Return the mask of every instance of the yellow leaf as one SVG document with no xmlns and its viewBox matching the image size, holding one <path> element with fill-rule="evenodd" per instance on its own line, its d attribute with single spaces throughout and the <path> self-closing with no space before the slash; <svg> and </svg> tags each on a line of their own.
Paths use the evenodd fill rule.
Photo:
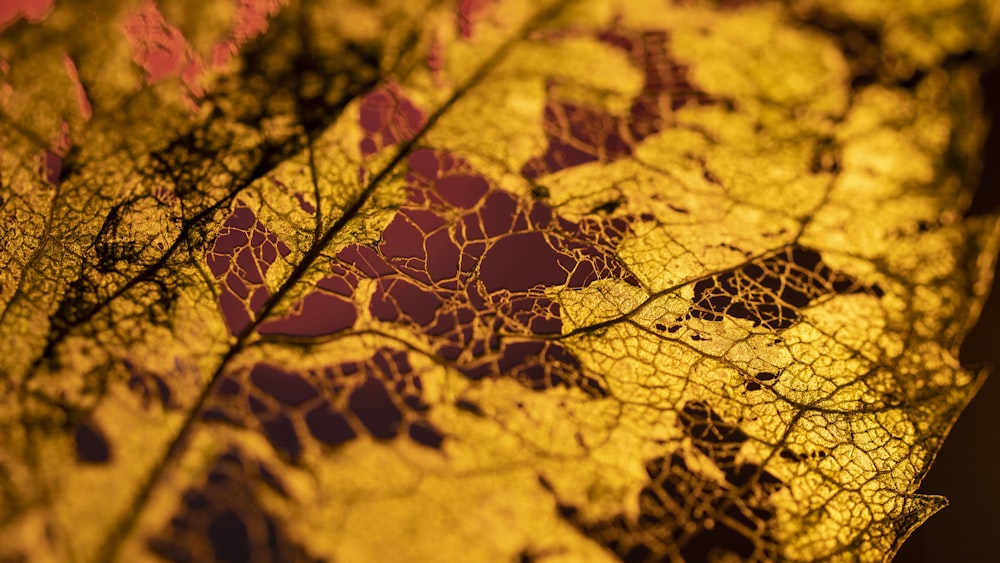
<svg viewBox="0 0 1000 563">
<path fill-rule="evenodd" d="M 963 218 L 985 126 L 976 101 L 980 59 L 996 39 L 995 1 L 839 2 L 472 0 L 284 0 L 173 2 L 119 0 L 90 6 L 65 2 L 0 12 L 0 554 L 2 560 L 656 561 L 889 560 L 909 534 L 947 501 L 915 492 L 951 425 L 984 380 L 958 363 L 957 349 L 985 300 L 1000 242 L 998 217 Z"/>
</svg>

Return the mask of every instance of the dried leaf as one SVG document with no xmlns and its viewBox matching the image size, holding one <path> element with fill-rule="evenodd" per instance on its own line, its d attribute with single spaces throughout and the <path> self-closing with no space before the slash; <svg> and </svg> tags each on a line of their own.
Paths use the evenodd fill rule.
<svg viewBox="0 0 1000 563">
<path fill-rule="evenodd" d="M 22 1 L 0 11 L 0 433 L 0 558 L 7 560 L 442 561 L 889 560 L 912 530 L 947 503 L 915 492 L 949 428 L 985 377 L 958 364 L 957 347 L 982 308 L 1000 242 L 998 217 L 963 218 L 984 133 L 975 84 L 999 22 L 996 2 L 787 1 L 483 1 L 227 0 L 167 2 L 119 0 L 90 5 Z"/>
</svg>

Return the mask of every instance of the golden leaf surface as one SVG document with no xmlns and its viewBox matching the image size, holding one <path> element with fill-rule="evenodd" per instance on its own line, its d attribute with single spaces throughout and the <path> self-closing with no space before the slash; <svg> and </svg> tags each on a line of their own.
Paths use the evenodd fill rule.
<svg viewBox="0 0 1000 563">
<path fill-rule="evenodd" d="M 656 561 L 888 561 L 913 529 L 946 504 L 946 499 L 914 493 L 951 425 L 985 377 L 960 366 L 956 352 L 986 298 L 1000 241 L 998 217 L 964 218 L 985 129 L 976 83 L 1000 15 L 992 1 L 739 1 L 315 0 L 109 1 L 88 5 L 60 1 L 0 10 L 0 559 L 17 561 Z"/>
</svg>

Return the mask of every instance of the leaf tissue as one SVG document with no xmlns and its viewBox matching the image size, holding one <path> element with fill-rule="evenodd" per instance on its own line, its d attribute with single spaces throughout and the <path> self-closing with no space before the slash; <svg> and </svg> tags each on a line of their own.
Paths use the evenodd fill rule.
<svg viewBox="0 0 1000 563">
<path fill-rule="evenodd" d="M 914 529 L 947 503 L 916 491 L 950 427 L 986 375 L 959 365 L 957 350 L 985 301 L 1000 243 L 998 216 L 966 217 L 985 132 L 977 82 L 997 34 L 1000 6 L 991 0 L 216 0 L 15 1 L 0 9 L 0 561 L 888 561 Z"/>
</svg>

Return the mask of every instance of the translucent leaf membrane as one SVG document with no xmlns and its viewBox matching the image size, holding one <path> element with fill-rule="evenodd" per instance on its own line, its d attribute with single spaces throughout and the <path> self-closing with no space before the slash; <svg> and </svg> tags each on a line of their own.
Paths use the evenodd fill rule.
<svg viewBox="0 0 1000 563">
<path fill-rule="evenodd" d="M 983 380 L 958 363 L 957 349 L 982 307 L 1000 242 L 997 217 L 964 219 L 984 131 L 976 83 L 984 54 L 995 39 L 996 3 L 970 2 L 518 1 L 271 1 L 29 3 L 0 10 L 0 371 L 0 559 L 37 561 L 536 561 L 889 560 L 913 529 L 947 503 L 915 492 L 954 420 Z"/>
</svg>

